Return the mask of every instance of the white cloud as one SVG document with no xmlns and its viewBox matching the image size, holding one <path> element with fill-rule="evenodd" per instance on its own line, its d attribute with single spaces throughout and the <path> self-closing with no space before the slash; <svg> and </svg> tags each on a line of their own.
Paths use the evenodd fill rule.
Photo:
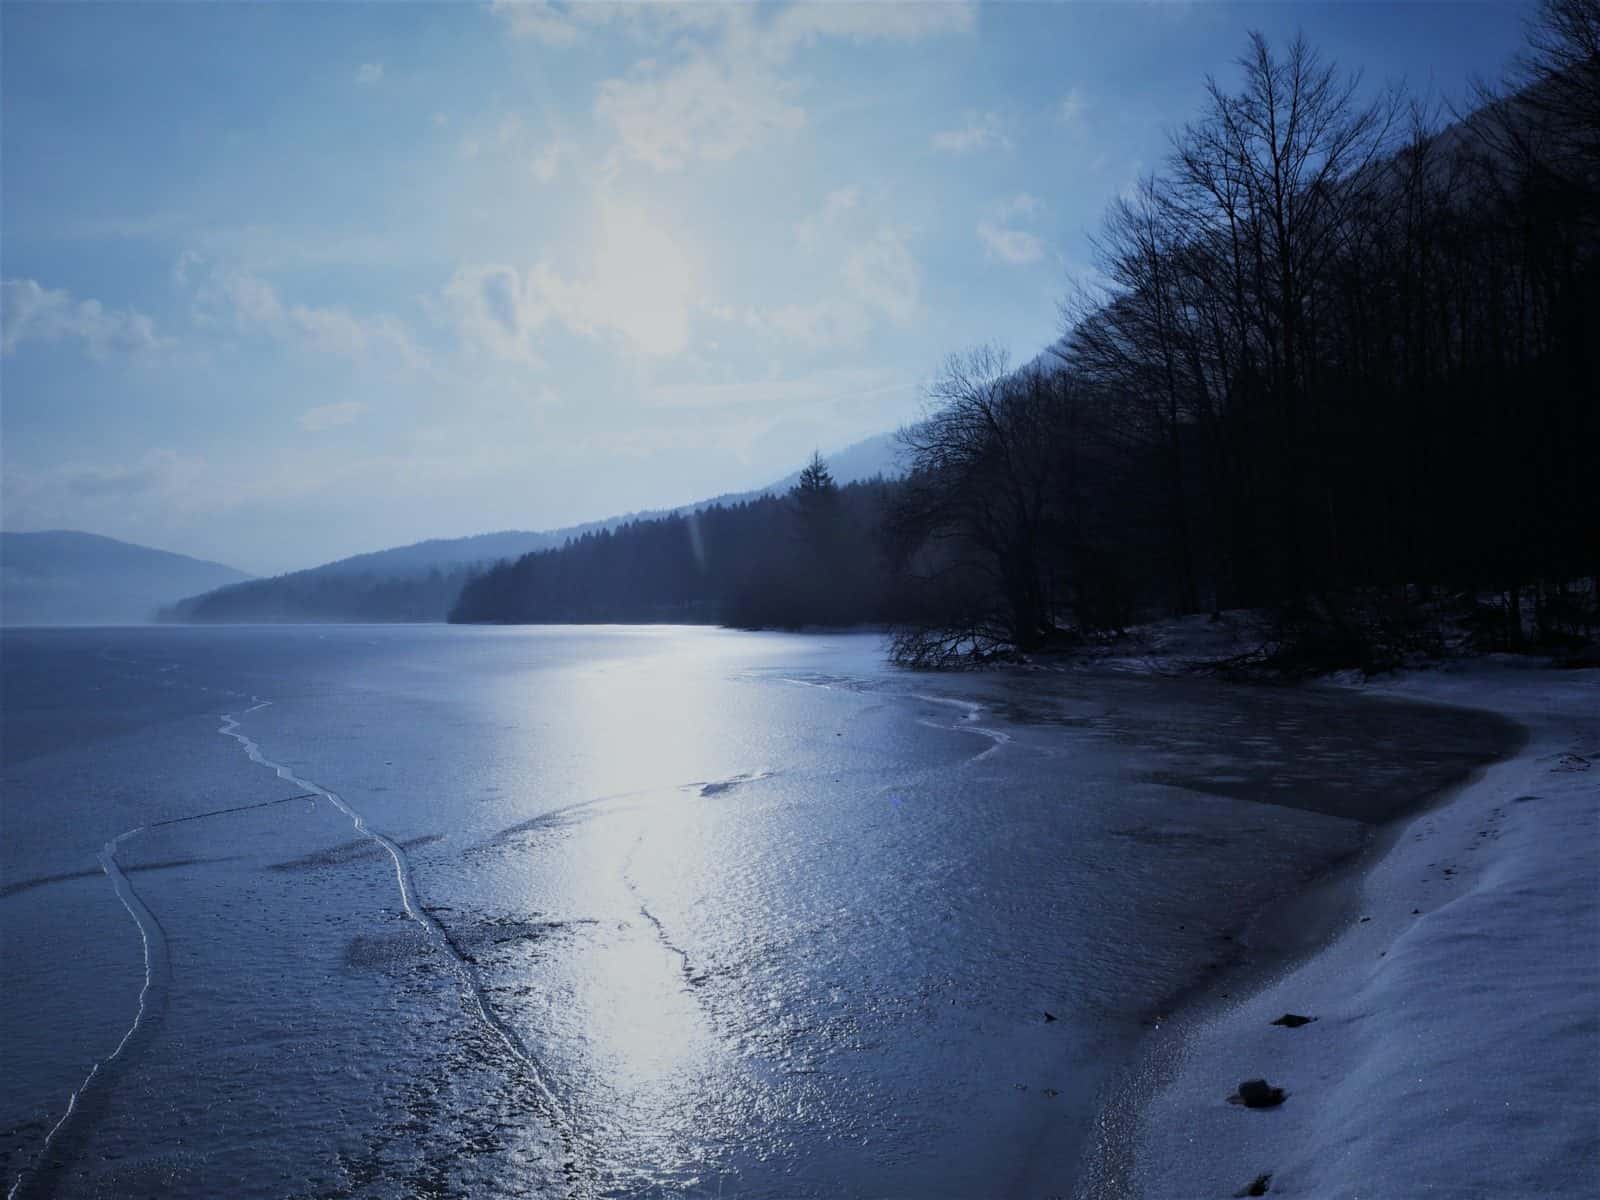
<svg viewBox="0 0 1600 1200">
<path fill-rule="evenodd" d="M 369 409 L 367 404 L 357 401 L 343 401 L 315 407 L 304 412 L 297 418 L 297 423 L 302 430 L 310 432 L 319 432 L 332 428 L 350 424 Z"/>
<path fill-rule="evenodd" d="M 704 55 L 674 69 L 662 71 L 653 65 L 636 67 L 631 76 L 602 82 L 595 106 L 596 115 L 614 128 L 621 150 L 629 157 L 661 171 L 677 170 L 692 160 L 724 161 L 765 142 L 770 136 L 798 130 L 806 123 L 805 111 L 787 99 L 788 87 L 774 73 L 754 63 L 735 63 Z"/>
<path fill-rule="evenodd" d="M 901 233 L 882 229 L 871 241 L 853 250 L 847 258 L 843 273 L 854 294 L 871 310 L 884 316 L 897 325 L 905 325 L 914 317 L 920 306 L 920 268 Z"/>
<path fill-rule="evenodd" d="M 499 358 L 540 365 L 542 361 L 535 350 L 535 339 L 549 312 L 535 299 L 532 279 L 527 286 L 516 268 L 501 264 L 486 264 L 459 269 L 444 290 L 445 303 L 455 317 L 464 340 L 473 348 L 484 350 Z"/>
<path fill-rule="evenodd" d="M 1021 192 L 996 203 L 976 227 L 977 236 L 988 257 L 1012 265 L 1027 265 L 1041 260 L 1046 252 L 1044 243 L 1036 234 L 1016 227 L 1017 222 L 1036 216 L 1044 207 L 1039 198 L 1029 193 Z"/>
<path fill-rule="evenodd" d="M 158 349 L 168 343 L 157 335 L 151 318 L 134 310 L 110 310 L 94 299 L 74 301 L 67 291 L 47 289 L 32 279 L 7 279 L 0 283 L 0 353 L 11 355 L 27 341 L 54 342 L 80 340 L 93 358 L 102 358 L 111 353 L 137 354 Z"/>
<path fill-rule="evenodd" d="M 493 0 L 489 8 L 504 19 L 508 28 L 515 36 L 530 38 L 552 47 L 565 47 L 575 44 L 581 35 L 581 23 L 591 19 L 588 9 L 606 9 L 610 5 L 557 5 L 546 0 Z"/>
<path fill-rule="evenodd" d="M 389 314 L 362 316 L 340 307 L 319 307 L 284 303 L 270 282 L 243 268 L 220 264 L 187 250 L 176 263 L 173 276 L 179 285 L 192 289 L 194 317 L 199 324 L 229 323 L 240 333 L 268 336 L 320 352 L 360 359 L 398 360 L 411 369 L 427 367 L 428 359 L 403 321 Z"/>
<path fill-rule="evenodd" d="M 380 82 L 384 76 L 384 65 L 380 62 L 368 62 L 360 65 L 356 73 L 356 82 L 362 85 L 374 85 Z"/>
<path fill-rule="evenodd" d="M 833 276 L 824 298 L 813 302 L 794 302 L 768 309 L 712 310 L 713 316 L 818 350 L 861 343 L 882 320 L 901 327 L 908 324 L 920 313 L 922 272 L 905 231 L 875 218 L 858 188 L 846 187 L 829 192 L 818 211 L 796 224 L 796 240 L 812 259 L 832 266 Z"/>
<path fill-rule="evenodd" d="M 995 215 L 1003 221 L 1019 216 L 1031 216 L 1042 209 L 1042 201 L 1031 193 L 1022 192 L 998 204 L 995 209 Z"/>
<path fill-rule="evenodd" d="M 773 22 L 773 37 L 788 45 L 808 43 L 818 38 L 833 37 L 859 42 L 874 40 L 912 41 L 931 36 L 970 32 L 976 27 L 976 6 L 966 2 L 904 3 L 863 3 L 834 1 L 830 2 L 793 4 L 783 10 Z"/>
<path fill-rule="evenodd" d="M 304 344 L 321 352 L 355 358 L 395 353 L 410 367 L 427 366 L 427 356 L 415 345 L 405 324 L 391 315 L 358 316 L 342 308 L 321 308 L 295 305 L 286 309 L 290 327 L 297 332 Z"/>
<path fill-rule="evenodd" d="M 652 356 L 673 356 L 688 348 L 694 314 L 704 306 L 698 258 L 682 240 L 637 206 L 603 198 L 596 204 L 597 222 L 591 257 L 570 277 L 542 261 L 523 273 L 502 263 L 461 268 L 445 290 L 445 300 L 468 343 L 503 358 L 539 363 L 536 341 L 542 327 L 551 319 L 584 336 L 620 335 L 632 348 Z"/>
<path fill-rule="evenodd" d="M 696 160 L 723 161 L 800 129 L 808 122 L 797 84 L 784 70 L 797 53 L 824 39 L 906 41 L 973 29 L 976 9 L 965 3 L 852 3 L 830 2 L 773 7 L 741 4 L 649 4 L 499 5 L 513 27 L 553 45 L 568 45 L 583 35 L 579 24 L 612 19 L 626 20 L 651 47 L 670 43 L 675 59 L 646 58 L 627 75 L 601 84 L 595 114 L 615 129 L 621 154 L 659 170 L 677 170 Z"/>
<path fill-rule="evenodd" d="M 702 303 L 700 266 L 688 246 L 638 207 L 603 200 L 599 209 L 598 250 L 586 279 L 551 295 L 552 308 L 575 328 L 616 329 L 646 353 L 661 355 L 676 354 L 688 345 L 692 311 Z"/>
<path fill-rule="evenodd" d="M 436 112 L 432 114 L 431 123 L 435 128 L 443 128 L 449 125 L 449 119 L 448 115 L 442 112 Z"/>
<path fill-rule="evenodd" d="M 1026 265 L 1037 261 L 1044 256 L 1044 246 L 1040 238 L 1029 232 L 1007 228 L 987 220 L 978 222 L 977 235 L 989 255 L 1011 265 Z"/>
<path fill-rule="evenodd" d="M 979 113 L 968 111 L 960 127 L 938 132 L 934 135 L 933 144 L 935 148 L 944 152 L 962 154 L 994 147 L 1009 148 L 1011 143 L 1004 130 L 1004 125 L 999 115 L 993 112 Z"/>
<path fill-rule="evenodd" d="M 976 26 L 976 6 L 968 0 L 935 0 L 931 2 L 845 3 L 834 0 L 786 5 L 761 22 L 736 4 L 559 2 L 555 0 L 491 0 L 490 9 L 502 18 L 510 34 L 556 48 L 570 47 L 585 39 L 590 30 L 601 25 L 626 24 L 635 28 L 641 38 L 653 38 L 663 31 L 740 31 L 741 38 L 758 43 L 761 54 L 777 57 L 826 37 L 861 42 L 876 40 L 910 41 L 930 36 L 971 32 Z"/>
<path fill-rule="evenodd" d="M 503 162 L 519 162 L 527 157 L 531 143 L 528 129 L 521 115 L 514 112 L 499 112 L 472 122 L 463 123 L 463 131 L 457 143 L 459 155 L 465 159 L 490 161 L 496 158 Z"/>
</svg>

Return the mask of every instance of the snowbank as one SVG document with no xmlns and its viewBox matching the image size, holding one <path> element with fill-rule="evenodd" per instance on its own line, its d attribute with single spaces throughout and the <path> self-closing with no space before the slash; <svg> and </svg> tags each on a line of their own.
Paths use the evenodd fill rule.
<svg viewBox="0 0 1600 1200">
<path fill-rule="evenodd" d="M 1168 1027 L 1163 1080 L 1138 1119 L 1133 1191 L 1152 1200 L 1191 1200 L 1249 1194 L 1328 1198 L 1590 1197 L 1600 1195 L 1600 672 L 1530 670 L 1483 662 L 1453 670 L 1414 674 L 1368 688 L 1384 694 L 1490 709 L 1525 724 L 1531 737 L 1521 754 L 1492 767 L 1441 805 L 1409 821 L 1357 884 L 1357 911 L 1321 952 L 1272 976 L 1255 992 Z M 1252 1109 L 1225 1102 L 1242 1081 L 1262 1077 L 1288 1094 L 1280 1107 Z M 1287 1012 L 1316 1018 L 1296 1029 L 1271 1024 Z"/>
</svg>

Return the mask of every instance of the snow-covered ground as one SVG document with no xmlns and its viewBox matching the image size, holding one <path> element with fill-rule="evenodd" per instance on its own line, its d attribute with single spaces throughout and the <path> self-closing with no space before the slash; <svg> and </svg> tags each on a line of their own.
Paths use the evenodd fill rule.
<svg viewBox="0 0 1600 1200">
<path fill-rule="evenodd" d="M 1161 1077 L 1138 1118 L 1132 1190 L 1152 1200 L 1258 1195 L 1335 1198 L 1600 1197 L 1600 672 L 1535 670 L 1482 661 L 1363 685 L 1381 694 L 1494 710 L 1520 722 L 1530 731 L 1526 747 L 1392 833 L 1368 870 L 1341 892 L 1346 923 L 1322 950 L 1270 975 L 1246 998 L 1239 992 L 1168 1026 L 1152 1069 Z M 1259 1077 L 1287 1093 L 1278 1107 L 1254 1109 L 1226 1102 L 1241 1082 Z M 1296 1029 L 1272 1024 L 1286 1012 L 1316 1018 Z"/>
</svg>

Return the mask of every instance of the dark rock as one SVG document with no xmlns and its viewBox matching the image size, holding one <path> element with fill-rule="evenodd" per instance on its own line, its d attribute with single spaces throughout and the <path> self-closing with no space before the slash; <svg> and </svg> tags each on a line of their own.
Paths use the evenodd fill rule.
<svg viewBox="0 0 1600 1200">
<path fill-rule="evenodd" d="M 1047 1011 L 1043 1013 L 1046 1022 L 1053 1022 L 1058 1019 L 1055 1015 Z"/>
<path fill-rule="evenodd" d="M 1237 1198 L 1265 1196 L 1269 1191 L 1272 1177 L 1271 1173 L 1261 1173 L 1247 1187 L 1233 1194 Z"/>
<path fill-rule="evenodd" d="M 1252 1079 L 1241 1083 L 1236 1094 L 1228 1098 L 1230 1103 L 1239 1104 L 1249 1108 L 1266 1108 L 1278 1106 L 1283 1103 L 1286 1094 L 1282 1088 L 1271 1086 L 1265 1079 Z"/>
<path fill-rule="evenodd" d="M 1290 1013 L 1286 1013 L 1270 1023 L 1276 1026 L 1282 1026 L 1290 1028 L 1297 1028 L 1316 1020 L 1317 1018 Z"/>
</svg>

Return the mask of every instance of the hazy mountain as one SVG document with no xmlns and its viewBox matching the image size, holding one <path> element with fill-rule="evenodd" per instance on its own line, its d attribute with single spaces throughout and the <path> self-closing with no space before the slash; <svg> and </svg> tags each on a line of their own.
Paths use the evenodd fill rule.
<svg viewBox="0 0 1600 1200">
<path fill-rule="evenodd" d="M 0 623 L 10 625 L 142 623 L 153 619 L 157 611 L 186 595 L 251 578 L 247 574 L 223 565 L 83 532 L 0 532 Z"/>
<path fill-rule="evenodd" d="M 500 531 L 452 539 L 431 539 L 399 547 L 356 555 L 311 568 L 297 574 L 401 576 L 519 557 L 532 551 L 560 544 L 567 532 Z"/>
<path fill-rule="evenodd" d="M 725 494 L 674 508 L 629 513 L 550 531 L 504 531 L 454 539 L 435 539 L 354 556 L 276 577 L 234 583 L 180 600 L 163 613 L 164 619 L 207 622 L 384 621 L 443 621 L 466 579 L 502 560 L 514 560 L 533 551 L 559 547 L 572 538 L 638 521 L 698 511 L 719 504 L 728 506 L 787 491 L 798 477 L 799 470 L 773 483 L 747 492 Z M 894 433 L 885 433 L 859 442 L 826 457 L 830 470 L 839 484 L 902 474 Z"/>
</svg>

